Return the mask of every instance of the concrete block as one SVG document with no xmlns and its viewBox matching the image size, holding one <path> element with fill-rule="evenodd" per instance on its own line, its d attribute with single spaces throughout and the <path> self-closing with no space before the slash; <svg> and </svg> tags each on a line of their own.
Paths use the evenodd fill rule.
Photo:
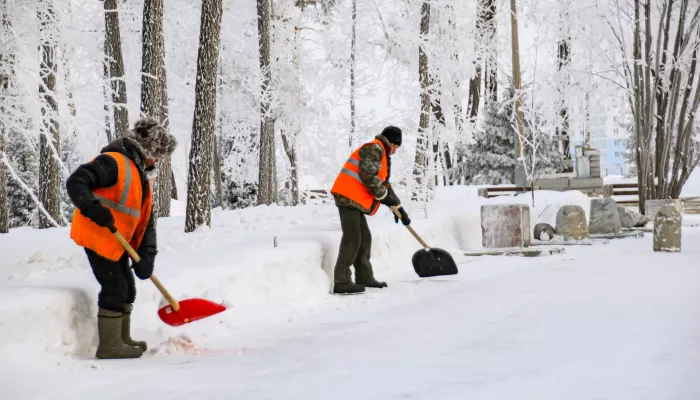
<svg viewBox="0 0 700 400">
<path fill-rule="evenodd" d="M 557 178 L 553 179 L 537 179 L 536 184 L 543 190 L 561 190 L 569 188 L 569 179 L 565 178 Z"/>
<path fill-rule="evenodd" d="M 662 251 L 667 252 L 681 252 L 681 236 L 682 216 L 675 206 L 669 205 L 663 205 L 654 217 L 654 226 L 653 249 L 656 252 Z"/>
<path fill-rule="evenodd" d="M 530 211 L 529 206 L 522 204 L 494 204 L 490 205 L 481 205 L 481 212 L 482 244 L 484 248 L 529 247 L 531 242 L 530 225 Z"/>
<path fill-rule="evenodd" d="M 488 189 L 486 188 L 479 188 L 478 191 L 478 196 L 481 197 L 487 198 L 488 196 Z"/>
<path fill-rule="evenodd" d="M 583 189 L 598 188 L 602 188 L 603 184 L 603 178 L 590 178 L 585 178 L 569 179 L 569 188 L 574 189 Z"/>
<path fill-rule="evenodd" d="M 557 213 L 556 226 L 555 232 L 559 235 L 563 236 L 565 240 L 580 240 L 588 238 L 589 234 L 585 212 L 580 206 L 574 205 L 567 205 L 561 207 Z"/>
</svg>

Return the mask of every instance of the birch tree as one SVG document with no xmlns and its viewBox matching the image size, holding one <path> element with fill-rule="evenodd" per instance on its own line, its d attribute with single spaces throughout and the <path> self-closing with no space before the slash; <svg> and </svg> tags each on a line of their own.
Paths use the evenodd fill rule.
<svg viewBox="0 0 700 400">
<path fill-rule="evenodd" d="M 55 60 L 57 32 L 58 26 L 55 17 L 52 0 L 43 0 L 38 7 L 38 15 L 41 26 L 40 30 L 41 44 L 40 48 L 42 56 L 39 73 L 42 79 L 39 89 L 41 103 L 42 123 L 40 127 L 40 159 L 39 192 L 41 203 L 49 215 L 41 214 L 39 224 L 39 228 L 49 228 L 62 221 L 60 190 L 62 184 L 59 153 L 59 141 L 58 105 L 56 94 L 56 73 L 57 68 Z"/>
<path fill-rule="evenodd" d="M 649 199 L 679 198 L 683 186 L 700 159 L 697 143 L 692 140 L 696 129 L 696 113 L 700 104 L 700 71 L 697 67 L 700 38 L 700 5 L 689 0 L 665 0 L 657 2 L 634 0 L 633 41 L 631 49 L 626 38 L 623 23 L 627 11 L 617 2 L 618 26 L 611 25 L 616 36 L 622 53 L 627 57 L 623 67 L 628 101 L 634 120 L 634 132 L 637 143 L 636 155 L 637 161 L 640 211 L 645 212 L 645 201 Z"/>
<path fill-rule="evenodd" d="M 202 0 L 201 21 L 195 92 L 195 105 L 189 162 L 186 220 L 185 232 L 191 232 L 203 225 L 211 225 L 211 195 L 212 155 L 216 124 L 217 75 L 220 47 L 220 36 L 222 13 L 222 0 Z"/>
<path fill-rule="evenodd" d="M 426 49 L 430 24 L 430 3 L 423 0 L 421 8 L 420 39 L 419 50 L 419 81 L 421 89 L 421 109 L 413 174 L 414 182 L 412 197 L 413 201 L 427 201 L 427 175 L 429 159 L 429 136 L 431 107 L 430 88 L 429 65 L 428 55 Z"/>
<path fill-rule="evenodd" d="M 270 40 L 271 9 L 270 0 L 257 0 L 259 55 L 259 61 L 262 78 L 261 84 L 260 123 L 259 173 L 259 189 L 258 204 L 271 204 L 277 202 L 274 120 L 271 114 L 271 96 L 270 89 L 272 82 L 272 75 L 270 59 Z"/>
<path fill-rule="evenodd" d="M 0 38 L 2 46 L 8 54 L 0 54 L 0 95 L 5 98 L 11 85 L 11 75 L 14 70 L 14 56 L 13 52 L 14 48 L 11 44 L 11 23 L 9 19 L 7 0 L 2 0 L 0 3 L 0 11 L 2 20 Z M 0 121 L 0 233 L 9 233 L 9 204 L 7 186 L 6 168 L 3 159 L 5 159 L 5 150 L 6 124 L 3 117 Z M 5 106 L 4 102 L 0 104 L 0 114 L 6 115 Z"/>
<path fill-rule="evenodd" d="M 496 69 L 497 67 L 495 55 L 495 19 L 496 5 L 495 0 L 479 0 L 477 4 L 476 33 L 475 53 L 477 54 L 476 68 L 474 76 L 470 81 L 469 92 L 469 102 L 470 118 L 475 118 L 478 114 L 481 100 L 482 80 L 486 80 L 485 87 L 488 99 L 495 99 L 497 91 Z M 482 79 L 482 75 L 486 76 Z"/>
<path fill-rule="evenodd" d="M 560 2 L 561 10 L 559 24 L 559 30 L 557 50 L 558 91 L 560 98 L 561 107 L 559 113 L 560 120 L 557 129 L 556 133 L 559 143 L 560 149 L 565 161 L 565 171 L 569 172 L 573 171 L 573 165 L 571 161 L 569 131 L 569 113 L 567 105 L 567 94 L 570 83 L 570 74 L 569 67 L 571 63 L 571 47 L 570 24 L 571 0 L 563 0 Z"/>
<path fill-rule="evenodd" d="M 127 97 L 124 67 L 124 61 L 122 51 L 122 44 L 119 20 L 118 0 L 104 0 L 105 18 L 105 56 L 109 63 L 109 79 L 111 83 L 111 89 L 112 107 L 114 115 L 114 133 L 115 137 L 123 137 L 129 129 L 129 122 L 127 104 Z"/>
</svg>

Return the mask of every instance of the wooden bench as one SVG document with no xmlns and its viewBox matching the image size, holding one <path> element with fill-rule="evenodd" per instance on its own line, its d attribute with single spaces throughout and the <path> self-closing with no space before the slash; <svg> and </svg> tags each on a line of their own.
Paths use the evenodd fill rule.
<svg viewBox="0 0 700 400">
<path fill-rule="evenodd" d="M 332 202 L 333 198 L 331 194 L 328 190 L 320 189 L 314 189 L 310 190 L 306 190 L 302 191 L 301 196 L 301 200 L 302 204 L 322 204 Z"/>
<path fill-rule="evenodd" d="M 614 184 L 603 185 L 603 189 L 604 197 L 608 198 L 616 196 L 634 196 L 637 198 L 631 199 L 620 199 L 615 201 L 619 204 L 631 206 L 639 204 L 639 192 L 637 183 L 618 183 Z"/>
<path fill-rule="evenodd" d="M 503 186 L 495 187 L 478 188 L 478 195 L 481 197 L 490 198 L 507 195 L 512 195 L 525 193 L 529 192 L 533 189 L 530 187 L 510 186 L 508 187 Z M 539 190 L 539 187 L 535 186 L 533 190 Z"/>
</svg>

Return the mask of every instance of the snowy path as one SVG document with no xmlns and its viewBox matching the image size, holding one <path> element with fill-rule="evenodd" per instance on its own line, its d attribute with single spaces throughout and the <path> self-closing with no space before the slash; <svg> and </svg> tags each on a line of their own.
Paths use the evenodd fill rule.
<svg viewBox="0 0 700 400">
<path fill-rule="evenodd" d="M 15 373 L 0 379 L 5 399 L 359 399 L 567 399 L 700 399 L 700 318 L 696 309 L 700 301 L 699 229 L 685 229 L 683 254 L 652 254 L 650 237 L 622 240 L 592 247 L 568 248 L 566 254 L 544 258 L 480 258 L 462 266 L 459 276 L 430 281 L 413 279 L 390 283 L 389 290 L 345 298 L 351 304 L 260 332 L 255 336 L 234 338 L 217 349 L 197 355 L 149 356 L 141 360 L 109 362 L 71 360 L 60 367 L 43 365 L 28 377 L 30 365 L 18 365 Z"/>
</svg>

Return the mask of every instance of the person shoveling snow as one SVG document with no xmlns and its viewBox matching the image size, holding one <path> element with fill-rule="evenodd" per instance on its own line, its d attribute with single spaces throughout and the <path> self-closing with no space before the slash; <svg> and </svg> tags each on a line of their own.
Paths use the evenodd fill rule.
<svg viewBox="0 0 700 400">
<path fill-rule="evenodd" d="M 143 118 L 136 122 L 133 129 L 127 132 L 126 136 L 114 141 L 101 150 L 101 154 L 89 162 L 78 167 L 68 179 L 66 185 L 67 192 L 76 209 L 72 222 L 71 237 L 76 243 L 84 248 L 94 274 L 101 287 L 98 297 L 98 330 L 99 342 L 95 357 L 102 359 L 140 357 L 147 348 L 146 342 L 133 340 L 130 335 L 130 318 L 136 294 L 134 277 L 128 255 L 123 247 L 107 228 L 116 228 L 137 251 L 141 261 L 132 265 L 138 279 L 148 279 L 153 273 L 157 247 L 155 220 L 152 213 L 152 190 L 149 181 L 154 174 L 156 161 L 171 156 L 178 142 L 153 118 Z"/>
<path fill-rule="evenodd" d="M 344 165 L 331 190 L 339 211 L 343 235 L 334 272 L 334 293 L 346 294 L 363 292 L 366 287 L 382 288 L 387 287 L 386 283 L 375 280 L 370 259 L 371 245 L 372 239 L 365 215 L 374 215 L 381 204 L 391 207 L 396 207 L 403 225 L 409 225 L 411 221 L 408 215 L 401 205 L 399 199 L 389 183 L 390 171 L 390 158 L 400 146 L 402 141 L 402 131 L 398 127 L 388 126 L 375 139 L 361 146 L 352 153 Z M 355 266 L 355 284 L 351 280 L 350 265 Z M 399 217 L 395 215 L 395 220 L 398 224 Z"/>
</svg>

